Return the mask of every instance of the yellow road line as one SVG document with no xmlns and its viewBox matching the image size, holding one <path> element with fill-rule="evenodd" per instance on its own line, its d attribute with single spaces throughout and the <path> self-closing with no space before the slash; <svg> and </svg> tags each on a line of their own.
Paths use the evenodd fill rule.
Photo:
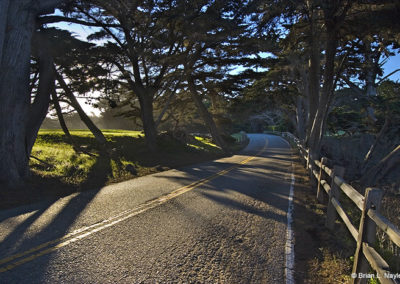
<svg viewBox="0 0 400 284">
<path fill-rule="evenodd" d="M 146 211 L 156 207 L 168 201 L 194 189 L 218 177 L 226 174 L 236 168 L 249 162 L 254 159 L 266 149 L 268 144 L 268 138 L 263 148 L 254 156 L 247 158 L 235 165 L 220 171 L 212 175 L 177 189 L 168 194 L 147 202 L 136 207 L 122 212 L 119 214 L 96 224 L 78 229 L 61 237 L 44 243 L 23 252 L 9 256 L 0 260 L 0 265 L 10 263 L 6 266 L 0 267 L 0 273 L 8 271 L 16 267 L 33 260 L 41 256 L 52 252 L 67 245 L 82 239 L 104 229 L 112 226 L 132 217 L 140 214 Z"/>
</svg>

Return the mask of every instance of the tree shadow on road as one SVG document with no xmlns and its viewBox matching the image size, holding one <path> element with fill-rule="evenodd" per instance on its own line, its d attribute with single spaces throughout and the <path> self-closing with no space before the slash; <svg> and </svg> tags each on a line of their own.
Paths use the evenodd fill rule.
<svg viewBox="0 0 400 284">
<path fill-rule="evenodd" d="M 217 195 L 214 193 L 231 191 L 239 193 L 269 205 L 285 212 L 287 211 L 290 183 L 291 163 L 293 160 L 292 151 L 286 151 L 286 153 L 280 153 L 280 159 L 276 159 L 268 157 L 268 160 L 259 160 L 267 157 L 257 157 L 250 163 L 241 165 L 237 162 L 231 162 L 228 160 L 222 160 L 198 165 L 188 168 L 183 168 L 178 170 L 184 175 L 177 175 L 161 176 L 174 180 L 183 185 L 190 184 L 191 182 L 210 177 L 223 170 L 228 170 L 235 166 L 231 171 L 217 178 L 207 182 L 201 189 L 196 189 L 207 197 L 224 204 L 245 210 L 252 210 L 252 208 L 247 207 L 228 198 Z M 264 213 L 255 211 L 253 213 L 262 215 Z"/>
<path fill-rule="evenodd" d="M 286 227 L 281 223 L 282 216 L 264 208 L 260 208 L 260 204 L 254 206 L 229 198 L 220 197 L 204 191 L 201 195 L 207 198 L 204 205 L 187 207 L 181 200 L 172 200 L 169 205 L 176 209 L 168 212 L 179 212 L 179 217 L 170 216 L 173 218 L 182 218 L 187 219 L 186 223 L 194 228 L 185 228 L 186 231 L 195 232 L 195 242 L 202 245 L 184 253 L 182 259 L 178 259 L 178 268 L 182 265 L 196 266 L 199 270 L 211 272 L 217 268 L 220 274 L 231 278 L 227 282 L 234 280 L 238 283 L 267 283 L 265 279 L 280 279 L 284 278 L 282 266 L 284 258 L 274 259 L 270 257 L 272 251 L 282 256 L 284 252 L 284 239 L 279 238 L 282 244 L 277 243 L 272 236 L 282 234 L 270 229 L 267 225 L 277 222 L 282 229 Z M 202 211 L 208 202 L 215 202 L 219 205 L 212 210 Z M 191 275 L 191 278 L 186 279 L 189 283 L 198 281 L 195 275 Z M 172 265 L 169 269 L 175 270 L 177 265 Z M 181 246 L 190 248 L 190 244 Z M 253 215 L 258 215 L 255 219 Z"/>
<path fill-rule="evenodd" d="M 106 154 L 98 158 L 90 171 L 89 176 L 96 179 L 96 186 L 90 190 L 67 197 L 64 203 L 61 199 L 61 205 L 57 205 L 55 202 L 47 202 L 38 204 L 35 212 L 16 227 L 3 240 L 0 248 L 2 257 L 30 249 L 49 241 L 65 236 L 82 212 L 91 202 L 96 196 L 100 190 L 105 184 L 107 179 L 107 175 L 112 174 L 111 165 L 111 160 Z M 35 270 L 38 275 L 44 276 L 48 264 L 51 260 L 53 254 L 41 256 L 46 261 L 42 261 L 40 267 L 35 266 Z M 44 226 L 39 231 L 31 226 L 36 222 L 38 222 L 37 226 Z M 21 213 L 19 210 L 10 210 L 12 216 L 14 211 Z M 40 282 L 40 279 L 35 279 L 35 281 Z M 1 213 L 6 215 L 6 211 Z M 48 216 L 44 214 L 48 212 Z"/>
</svg>

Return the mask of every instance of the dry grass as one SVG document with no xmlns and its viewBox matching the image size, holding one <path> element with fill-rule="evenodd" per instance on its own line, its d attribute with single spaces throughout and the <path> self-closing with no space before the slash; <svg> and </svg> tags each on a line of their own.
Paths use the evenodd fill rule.
<svg viewBox="0 0 400 284">
<path fill-rule="evenodd" d="M 352 259 L 355 249 L 355 243 L 343 224 L 336 222 L 334 231 L 328 230 L 325 226 L 326 210 L 326 206 L 317 202 L 316 197 L 316 190 L 311 187 L 309 183 L 309 178 L 302 165 L 298 164 L 296 166 L 295 207 L 295 217 L 294 224 L 296 244 L 295 245 L 295 269 L 296 283 L 346 283 L 350 280 L 350 276 L 352 267 Z"/>
</svg>

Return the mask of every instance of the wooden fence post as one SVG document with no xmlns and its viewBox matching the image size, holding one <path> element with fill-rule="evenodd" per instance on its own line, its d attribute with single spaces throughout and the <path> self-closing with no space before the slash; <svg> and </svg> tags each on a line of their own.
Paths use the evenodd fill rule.
<svg viewBox="0 0 400 284">
<path fill-rule="evenodd" d="M 317 179 L 314 175 L 313 171 L 315 168 L 315 164 L 313 155 L 309 153 L 308 156 L 308 166 L 307 170 L 308 170 L 310 176 L 310 180 L 312 187 L 316 187 L 317 185 Z"/>
<path fill-rule="evenodd" d="M 339 203 L 340 197 L 340 189 L 334 181 L 334 177 L 337 176 L 342 177 L 344 176 L 345 168 L 338 166 L 334 166 L 333 171 L 333 177 L 330 184 L 331 190 L 329 196 L 329 201 L 327 209 L 326 227 L 327 227 L 332 230 L 334 229 L 335 220 L 337 219 L 338 215 L 336 209 L 332 203 L 332 198 L 335 198 Z"/>
<path fill-rule="evenodd" d="M 318 180 L 317 195 L 317 200 L 321 203 L 325 203 L 325 197 L 324 190 L 321 184 L 321 182 L 323 175 L 324 169 L 323 171 L 323 166 L 327 164 L 328 160 L 326 157 L 322 157 L 320 163 L 321 161 L 321 163 Z"/>
<path fill-rule="evenodd" d="M 369 218 L 367 214 L 369 209 L 373 209 L 379 211 L 382 197 L 383 193 L 382 190 L 375 188 L 367 188 L 365 196 L 362 214 L 359 228 L 356 251 L 354 256 L 354 260 L 352 273 L 358 274 L 359 273 L 369 273 L 369 264 L 362 251 L 363 243 L 364 242 L 368 243 L 369 245 L 373 246 L 376 239 L 376 225 L 374 221 Z M 355 278 L 352 279 L 352 283 L 367 283 L 367 279 Z"/>
</svg>

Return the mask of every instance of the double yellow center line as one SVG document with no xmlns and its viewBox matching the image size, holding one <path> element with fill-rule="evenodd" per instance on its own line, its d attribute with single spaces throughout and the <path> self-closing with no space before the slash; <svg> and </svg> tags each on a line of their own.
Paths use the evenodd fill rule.
<svg viewBox="0 0 400 284">
<path fill-rule="evenodd" d="M 249 162 L 254 159 L 266 149 L 269 141 L 267 139 L 264 147 L 254 156 L 245 159 L 235 165 L 220 171 L 210 176 L 177 189 L 168 194 L 146 202 L 134 208 L 122 212 L 117 215 L 98 223 L 75 230 L 61 237 L 41 244 L 28 250 L 10 256 L 2 259 L 0 259 L 0 273 L 8 271 L 16 267 L 33 260 L 39 257 L 50 253 L 70 244 L 85 238 L 95 233 L 107 228 L 115 225 L 121 222 L 158 206 L 168 201 L 194 189 L 208 182 L 228 173 L 234 169 Z"/>
</svg>

